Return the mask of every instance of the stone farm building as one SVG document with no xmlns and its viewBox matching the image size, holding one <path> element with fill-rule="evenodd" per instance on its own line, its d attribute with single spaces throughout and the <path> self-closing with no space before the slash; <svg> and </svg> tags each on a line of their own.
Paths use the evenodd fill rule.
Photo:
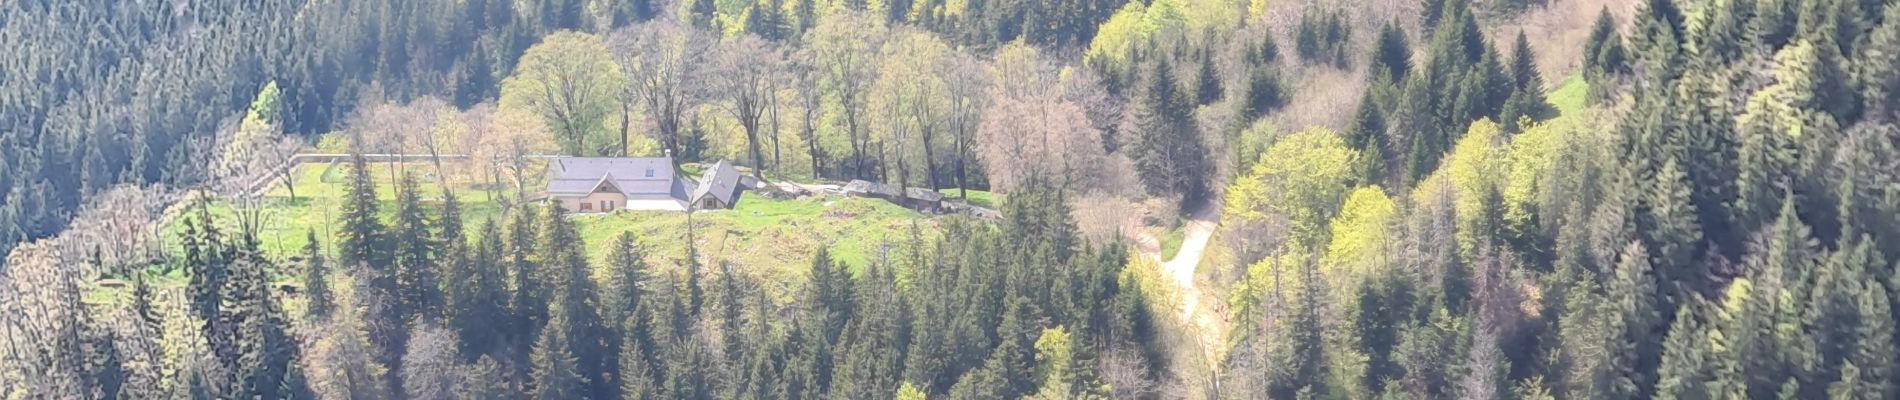
<svg viewBox="0 0 1900 400">
<path fill-rule="evenodd" d="M 550 159 L 548 167 L 547 197 L 572 213 L 598 213 L 624 210 L 685 211 L 689 209 L 727 209 L 736 204 L 743 188 L 737 170 L 728 163 L 720 162 L 708 168 L 698 183 L 676 174 L 672 158 L 665 157 L 631 158 L 596 157 L 563 157 Z"/>
</svg>

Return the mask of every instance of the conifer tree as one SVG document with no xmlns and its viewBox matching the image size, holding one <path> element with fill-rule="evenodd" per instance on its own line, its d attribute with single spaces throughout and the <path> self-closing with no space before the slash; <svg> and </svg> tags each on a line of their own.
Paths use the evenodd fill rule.
<svg viewBox="0 0 1900 400">
<path fill-rule="evenodd" d="M 618 358 L 619 364 L 618 375 L 620 382 L 620 398 L 631 400 L 645 400 L 661 398 L 648 357 L 640 342 L 632 340 L 623 341 Z"/>
<path fill-rule="evenodd" d="M 556 305 L 553 310 L 554 318 L 550 320 L 533 347 L 532 360 L 532 389 L 529 394 L 531 398 L 542 400 L 556 400 L 581 398 L 586 395 L 585 382 L 578 368 L 578 362 L 568 341 L 568 323 L 565 310 L 562 306 Z"/>
<path fill-rule="evenodd" d="M 511 335 L 515 343 L 526 343 L 535 338 L 537 329 L 548 321 L 551 288 L 543 275 L 538 257 L 539 249 L 537 243 L 539 235 L 538 216 L 533 207 L 524 205 L 513 210 L 508 228 L 507 242 L 502 262 L 507 269 L 511 296 L 508 302 L 514 321 L 509 324 L 513 328 Z"/>
<path fill-rule="evenodd" d="M 1900 4 L 1888 4 L 1881 12 L 1880 22 L 1867 35 L 1867 43 L 1859 47 L 1854 55 L 1855 83 L 1874 118 L 1883 118 L 1889 120 L 1900 117 L 1900 99 L 1893 98 L 1900 94 Z"/>
<path fill-rule="evenodd" d="M 552 307 L 557 307 L 564 311 L 562 332 L 568 335 L 563 345 L 569 348 L 576 359 L 576 369 L 585 383 L 583 390 L 595 396 L 604 396 L 617 390 L 607 378 L 614 367 L 608 353 L 617 350 L 611 347 L 611 327 L 605 324 L 600 315 L 598 290 L 591 276 L 588 262 L 582 250 L 583 245 L 575 227 L 560 205 L 551 202 L 546 205 L 541 240 L 542 259 L 547 269 L 548 279 L 553 289 Z"/>
<path fill-rule="evenodd" d="M 443 302 L 439 275 L 436 270 L 437 266 L 439 246 L 434 239 L 438 237 L 428 222 L 429 218 L 421 205 L 415 175 L 406 172 L 399 182 L 396 194 L 397 202 L 391 240 L 394 245 L 393 258 L 395 262 L 400 303 L 398 312 L 404 314 L 406 320 L 411 316 L 432 320 L 439 319 Z"/>
<path fill-rule="evenodd" d="M 465 357 L 502 351 L 498 347 L 506 331 L 509 294 L 507 287 L 505 266 L 501 256 L 504 246 L 498 226 L 491 220 L 484 224 L 472 256 L 458 265 L 464 266 L 461 271 L 451 273 L 449 322 L 456 331 L 462 345 L 461 350 Z"/>
<path fill-rule="evenodd" d="M 1205 198 L 1206 190 L 1204 158 L 1206 154 L 1192 115 L 1192 105 L 1173 78 L 1169 62 L 1164 59 L 1157 62 L 1149 71 L 1134 116 L 1138 134 L 1131 150 L 1138 174 L 1150 193 L 1165 196 L 1182 196 L 1184 208 Z"/>
<path fill-rule="evenodd" d="M 1412 70 L 1410 45 L 1403 30 L 1396 25 L 1395 20 L 1382 25 L 1374 47 L 1374 51 L 1369 59 L 1368 71 L 1374 74 L 1382 74 L 1386 82 L 1398 83 L 1403 81 Z M 1376 83 L 1380 79 L 1376 76 L 1370 80 Z"/>
<path fill-rule="evenodd" d="M 609 289 L 610 293 L 605 302 L 611 312 L 610 320 L 624 321 L 635 316 L 633 310 L 641 306 L 645 295 L 643 287 L 648 279 L 644 252 L 635 239 L 631 232 L 624 232 L 616 237 L 609 260 L 611 269 Z"/>
<path fill-rule="evenodd" d="M 124 356 L 126 370 L 125 383 L 121 391 L 126 398 L 162 398 L 165 377 L 163 348 L 159 344 L 163 330 L 163 321 L 154 308 L 152 291 L 143 272 L 134 276 L 131 298 L 126 310 L 126 316 L 119 321 L 127 332 L 120 342 Z"/>
<path fill-rule="evenodd" d="M 307 231 L 307 242 L 303 255 L 306 266 L 303 279 L 305 296 L 307 300 L 306 311 L 306 318 L 315 321 L 321 321 L 327 318 L 335 306 L 335 301 L 329 287 L 329 271 L 324 261 L 324 256 L 313 228 Z"/>
<path fill-rule="evenodd" d="M 1751 20 L 1749 35 L 1752 42 L 1759 46 L 1771 49 L 1780 48 L 1788 44 L 1795 35 L 1799 14 L 1797 7 L 1803 2 L 1796 0 L 1758 0 L 1755 9 L 1755 15 Z"/>
<path fill-rule="evenodd" d="M 1675 157 L 1669 156 L 1655 177 L 1655 186 L 1646 200 L 1648 207 L 1648 222 L 1643 228 L 1654 255 L 1652 259 L 1660 280 L 1657 287 L 1661 305 L 1684 304 L 1689 295 L 1706 287 L 1711 276 L 1695 259 L 1700 252 L 1702 237 L 1697 211 L 1691 198 L 1692 188 Z"/>
<path fill-rule="evenodd" d="M 1679 307 L 1674 323 L 1666 335 L 1656 391 L 1656 399 L 1713 399 L 1710 383 L 1713 379 L 1712 357 L 1718 356 L 1710 346 L 1711 334 L 1690 304 L 1685 303 Z"/>
<path fill-rule="evenodd" d="M 1694 21 L 1700 25 L 1690 27 L 1688 35 L 1694 44 L 1693 50 L 1698 61 L 1696 68 L 1712 67 L 1727 64 L 1740 57 L 1749 44 L 1749 25 L 1754 16 L 1757 0 L 1719 0 L 1708 4 L 1709 10 L 1704 12 L 1704 17 Z"/>
<path fill-rule="evenodd" d="M 1661 339 L 1654 334 L 1663 318 L 1657 314 L 1657 283 L 1649 259 L 1648 253 L 1640 243 L 1631 243 L 1622 253 L 1612 281 L 1608 286 L 1604 312 L 1611 334 L 1605 350 L 1609 355 L 1610 382 L 1606 389 L 1611 398 L 1635 398 L 1652 396 L 1656 379 L 1657 366 L 1661 352 Z"/>
<path fill-rule="evenodd" d="M 1542 90 L 1545 83 L 1537 67 L 1531 47 L 1527 37 L 1524 32 L 1520 31 L 1515 40 L 1512 49 L 1510 72 L 1516 91 L 1528 91 L 1538 98 L 1542 98 Z"/>
<path fill-rule="evenodd" d="M 274 298 L 268 276 L 270 267 L 268 261 L 247 248 L 233 266 L 231 276 L 224 288 L 225 293 L 221 319 L 232 328 L 236 358 L 231 372 L 235 374 L 232 380 L 237 386 L 237 397 L 250 398 L 286 398 L 302 390 L 287 386 L 286 377 L 290 375 L 297 352 L 296 344 L 288 334 L 284 317 Z"/>
<path fill-rule="evenodd" d="M 341 208 L 342 222 L 338 229 L 338 262 L 345 268 L 369 272 L 372 281 L 379 279 L 378 275 L 386 274 L 388 266 L 384 254 L 384 228 L 379 211 L 376 187 L 364 158 L 359 151 L 351 154 L 349 174 Z M 372 283 L 372 287 L 380 286 Z"/>
<path fill-rule="evenodd" d="M 1013 398 L 1034 392 L 1034 345 L 1030 335 L 1040 331 L 1033 321 L 1034 315 L 1033 306 L 1027 298 L 1017 297 L 1007 308 L 997 329 L 997 333 L 999 342 L 982 368 L 1001 377 L 997 391 L 1004 398 Z"/>
<path fill-rule="evenodd" d="M 1200 56 L 1201 61 L 1198 68 L 1195 93 L 1199 105 L 1207 105 L 1219 100 L 1223 95 L 1223 88 L 1214 64 L 1214 59 L 1212 55 Z"/>
</svg>

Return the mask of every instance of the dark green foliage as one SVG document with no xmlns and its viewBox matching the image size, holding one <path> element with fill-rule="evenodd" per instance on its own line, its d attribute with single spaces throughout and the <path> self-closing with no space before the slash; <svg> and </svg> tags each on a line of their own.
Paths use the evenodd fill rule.
<svg viewBox="0 0 1900 400">
<path fill-rule="evenodd" d="M 506 265 L 502 253 L 504 246 L 499 228 L 492 220 L 484 223 L 472 255 L 459 263 L 453 264 L 448 275 L 448 321 L 462 343 L 461 351 L 465 358 L 496 350 L 507 333 L 509 296 Z"/>
<path fill-rule="evenodd" d="M 1881 12 L 1881 23 L 1875 26 L 1867 35 L 1867 43 L 1858 47 L 1853 57 L 1855 68 L 1855 85 L 1868 106 L 1871 118 L 1895 119 L 1900 111 L 1900 99 L 1892 98 L 1900 93 L 1900 4 L 1889 4 Z"/>
<path fill-rule="evenodd" d="M 1604 321 L 1609 333 L 1605 351 L 1608 355 L 1606 370 L 1608 380 L 1603 389 L 1611 398 L 1631 398 L 1652 396 L 1661 352 L 1662 339 L 1658 333 L 1665 320 L 1659 311 L 1658 283 L 1646 250 L 1639 244 L 1632 244 L 1621 253 L 1620 260 L 1606 289 L 1606 301 L 1602 304 Z"/>
<path fill-rule="evenodd" d="M 1295 34 L 1296 52 L 1300 59 L 1309 63 L 1331 65 L 1343 69 L 1351 64 L 1351 20 L 1342 10 L 1329 8 L 1312 10 L 1302 13 L 1298 28 Z"/>
<path fill-rule="evenodd" d="M 339 265 L 354 270 L 385 271 L 388 267 L 385 257 L 384 226 L 379 213 L 380 204 L 377 198 L 375 183 L 370 174 L 367 163 L 359 152 L 351 155 L 344 200 L 340 207 L 342 218 L 337 232 L 338 238 Z"/>
<path fill-rule="evenodd" d="M 1196 83 L 1194 91 L 1198 104 L 1203 105 L 1209 104 L 1219 100 L 1223 95 L 1223 89 L 1220 77 L 1214 65 L 1214 58 L 1210 55 L 1202 57 L 1196 77 Z"/>
<path fill-rule="evenodd" d="M 314 229 L 307 231 L 307 239 L 308 243 L 303 254 L 305 266 L 303 281 L 305 295 L 307 299 L 306 308 L 307 318 L 320 321 L 327 318 L 335 307 L 335 301 L 329 287 L 330 273 L 324 261 L 324 257 Z"/>
<path fill-rule="evenodd" d="M 1663 348 L 1664 355 L 1659 368 L 1659 377 L 1656 389 L 1656 399 L 1716 399 L 1710 386 L 1714 373 L 1714 366 L 1711 361 L 1715 356 L 1716 349 L 1711 347 L 1711 331 L 1689 304 L 1683 304 L 1675 315 L 1674 323 L 1668 331 Z"/>
<path fill-rule="evenodd" d="M 1249 77 L 1245 95 L 1247 116 L 1255 118 L 1260 117 L 1285 105 L 1288 96 L 1286 92 L 1277 69 L 1270 67 L 1258 67 L 1253 70 Z"/>
<path fill-rule="evenodd" d="M 274 296 L 269 280 L 270 263 L 252 249 L 244 250 L 225 285 L 224 305 L 221 309 L 221 324 L 227 324 L 235 343 L 231 343 L 235 363 L 226 366 L 236 375 L 231 381 L 236 384 L 236 397 L 249 398 L 287 398 L 304 390 L 293 386 L 287 378 L 293 374 L 294 362 L 298 353 L 296 341 L 286 330 L 288 323 Z M 218 349 L 219 340 L 213 340 L 214 351 Z"/>
<path fill-rule="evenodd" d="M 1148 72 L 1133 115 L 1136 138 L 1130 149 L 1139 176 L 1149 192 L 1159 195 L 1182 195 L 1184 207 L 1198 202 L 1207 196 L 1208 186 L 1206 180 L 1209 167 L 1203 142 L 1192 114 L 1192 104 L 1172 77 L 1170 64 L 1165 59 L 1156 63 Z"/>
<path fill-rule="evenodd" d="M 606 396 L 618 388 L 607 378 L 616 366 L 608 355 L 618 350 L 611 342 L 612 326 L 605 323 L 601 315 L 599 292 L 590 274 L 589 264 L 582 250 L 583 244 L 572 222 L 558 204 L 550 202 L 545 207 L 540 240 L 547 280 L 554 295 L 550 298 L 551 308 L 561 310 L 559 318 L 551 318 L 547 324 L 553 325 L 560 321 L 560 331 L 567 336 L 559 345 L 566 348 L 575 359 L 574 367 L 582 381 L 582 393 L 590 393 L 594 396 Z"/>
<path fill-rule="evenodd" d="M 1629 55 L 1622 36 L 1617 30 L 1614 18 L 1606 7 L 1599 14 L 1583 49 L 1583 75 L 1591 87 L 1591 100 L 1602 101 L 1613 99 L 1615 91 L 1616 79 L 1629 72 L 1628 60 Z"/>
<path fill-rule="evenodd" d="M 540 337 L 534 344 L 532 356 L 532 389 L 529 393 L 531 398 L 543 400 L 570 399 L 585 397 L 586 380 L 580 375 L 577 359 L 567 339 L 568 334 L 564 308 L 556 307 L 554 312 L 555 318 L 550 320 L 548 328 L 542 330 Z"/>
<path fill-rule="evenodd" d="M 1392 146 L 1388 137 L 1386 117 L 1373 93 L 1374 88 L 1369 88 L 1360 100 L 1360 106 L 1342 133 L 1349 145 L 1362 151 L 1360 162 L 1363 163 L 1361 181 L 1371 183 L 1381 183 L 1385 181 L 1384 166 L 1386 162 L 1383 151 Z"/>
<path fill-rule="evenodd" d="M 1368 71 L 1374 74 L 1383 74 L 1383 79 L 1389 82 L 1398 82 L 1408 76 L 1412 67 L 1410 44 L 1403 30 L 1399 28 L 1395 22 L 1387 22 L 1381 26 L 1372 54 L 1368 59 Z M 1382 79 L 1376 76 L 1369 81 L 1377 82 Z"/>
<path fill-rule="evenodd" d="M 397 203 L 394 222 L 390 227 L 393 247 L 392 258 L 395 264 L 396 282 L 399 288 L 399 313 L 410 316 L 433 320 L 439 320 L 444 303 L 437 263 L 446 260 L 440 256 L 441 245 L 437 243 L 438 236 L 429 223 L 430 218 L 422 207 L 414 174 L 405 173 L 396 190 Z M 459 234 L 459 216 L 454 229 Z"/>
</svg>

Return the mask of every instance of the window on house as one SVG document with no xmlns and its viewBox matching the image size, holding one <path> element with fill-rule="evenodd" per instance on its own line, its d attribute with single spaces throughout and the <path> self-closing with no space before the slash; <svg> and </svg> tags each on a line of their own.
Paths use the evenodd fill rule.
<svg viewBox="0 0 1900 400">
<path fill-rule="evenodd" d="M 609 200 L 602 200 L 601 203 L 601 211 L 610 211 L 614 210 L 614 202 Z"/>
<path fill-rule="evenodd" d="M 581 202 L 579 205 L 580 211 L 592 211 L 592 203 L 585 202 Z"/>
</svg>

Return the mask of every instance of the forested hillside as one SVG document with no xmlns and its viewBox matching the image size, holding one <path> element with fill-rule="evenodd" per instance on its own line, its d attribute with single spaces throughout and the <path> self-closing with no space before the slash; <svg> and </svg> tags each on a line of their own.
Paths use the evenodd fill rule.
<svg viewBox="0 0 1900 400">
<path fill-rule="evenodd" d="M 93 1 L 0 3 L 0 254 L 0 398 L 1070 399 L 1075 398 L 1313 399 L 1900 398 L 1900 307 L 1900 101 L 1900 2 L 1878 0 L 1136 1 L 745 0 Z M 1000 217 L 883 212 L 825 194 L 746 193 L 783 206 L 682 214 L 569 215 L 537 194 L 548 156 L 671 156 L 681 169 L 730 160 L 758 180 L 810 186 L 860 179 L 996 203 Z M 801 234 L 796 256 L 726 246 Z M 348 154 L 347 161 L 299 169 L 296 153 Z M 662 229 L 600 234 L 629 219 Z M 909 234 L 831 232 L 868 226 Z"/>
</svg>

